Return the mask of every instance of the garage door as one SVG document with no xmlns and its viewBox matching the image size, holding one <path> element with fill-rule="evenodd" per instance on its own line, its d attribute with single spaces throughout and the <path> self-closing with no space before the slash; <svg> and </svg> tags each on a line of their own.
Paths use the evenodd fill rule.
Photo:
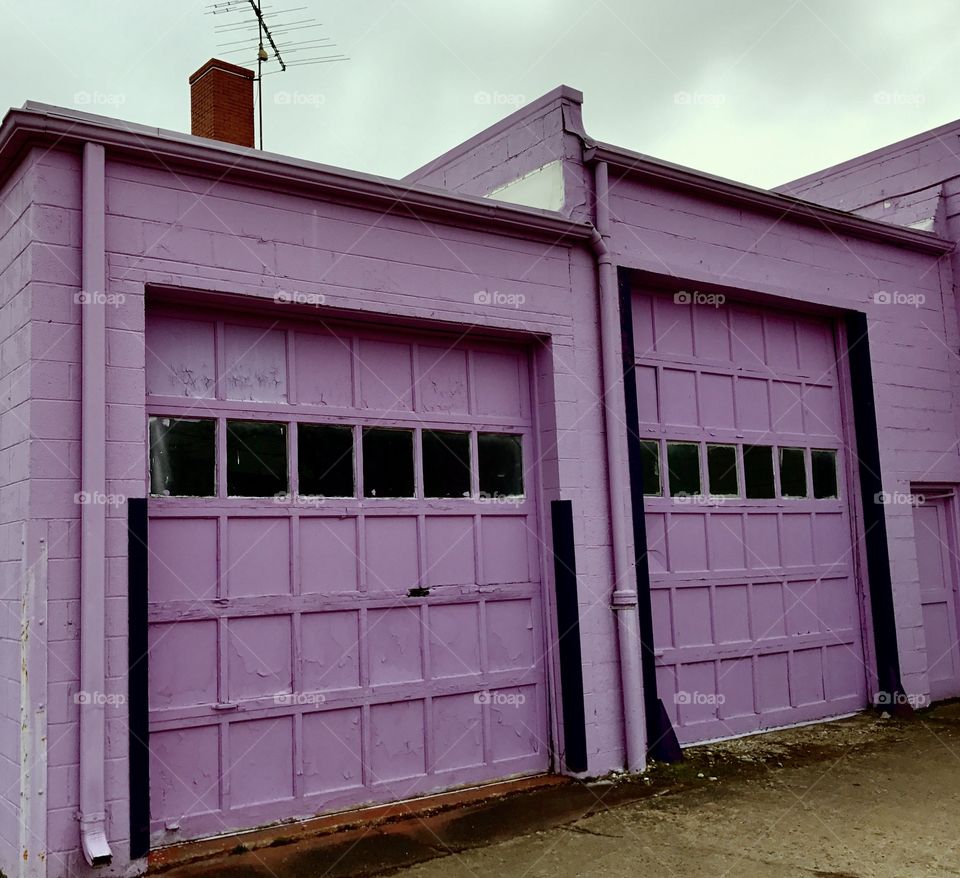
<svg viewBox="0 0 960 878">
<path fill-rule="evenodd" d="M 150 313 L 147 327 L 151 497 L 149 574 L 151 809 L 154 844 L 544 770 L 548 764 L 543 635 L 527 354 L 515 346 L 459 343 L 442 336 L 388 334 L 218 316 L 188 320 L 162 309 Z"/>
<path fill-rule="evenodd" d="M 633 303 L 638 401 L 659 691 L 683 744 L 854 712 L 867 703 L 860 620 L 846 488 L 844 444 L 833 326 L 826 320 L 727 303 L 703 295 L 635 293 Z"/>
</svg>

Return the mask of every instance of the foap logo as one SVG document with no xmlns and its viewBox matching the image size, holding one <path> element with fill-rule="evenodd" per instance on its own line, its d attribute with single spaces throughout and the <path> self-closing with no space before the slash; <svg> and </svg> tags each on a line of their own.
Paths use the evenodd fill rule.
<svg viewBox="0 0 960 878">
<path fill-rule="evenodd" d="M 327 502 L 327 498 L 321 495 L 280 494 L 273 496 L 272 500 L 275 505 L 289 507 L 313 509 L 318 509 L 324 506 Z"/>
<path fill-rule="evenodd" d="M 905 492 L 890 492 L 882 491 L 874 495 L 874 501 L 876 505 L 893 506 L 910 506 L 915 507 L 924 505 L 926 500 L 924 495 Z"/>
<path fill-rule="evenodd" d="M 698 291 L 678 291 L 674 293 L 673 300 L 674 304 L 685 306 L 707 306 L 717 308 L 724 306 L 726 300 L 724 294 L 714 293 L 706 293 Z"/>
<path fill-rule="evenodd" d="M 474 94 L 473 100 L 475 104 L 480 105 L 508 106 L 517 107 L 521 106 L 527 101 L 523 94 L 479 91 Z"/>
<path fill-rule="evenodd" d="M 525 295 L 513 293 L 504 293 L 497 291 L 480 290 L 474 294 L 473 300 L 475 305 L 502 307 L 509 307 L 518 308 L 522 307 L 526 300 Z"/>
<path fill-rule="evenodd" d="M 876 694 L 875 701 L 876 706 L 881 707 L 894 707 L 906 705 L 915 710 L 922 709 L 930 706 L 930 701 L 928 696 L 920 694 L 909 694 L 902 692 L 885 692 L 883 691 Z"/>
<path fill-rule="evenodd" d="M 719 93 L 707 93 L 696 91 L 692 92 L 686 91 L 680 91 L 673 94 L 673 102 L 678 105 L 685 106 L 721 106 L 726 102 L 726 98 L 725 94 Z"/>
<path fill-rule="evenodd" d="M 280 290 L 273 297 L 273 301 L 278 304 L 286 304 L 303 305 L 317 307 L 323 306 L 326 300 L 324 294 Z"/>
<path fill-rule="evenodd" d="M 523 496 L 494 493 L 480 492 L 477 498 L 476 502 L 480 504 L 499 506 L 518 506 L 523 504 Z"/>
<path fill-rule="evenodd" d="M 77 91 L 73 97 L 73 101 L 76 106 L 107 106 L 118 107 L 126 103 L 126 96 L 121 93 L 105 93 L 97 91 Z"/>
<path fill-rule="evenodd" d="M 915 308 L 919 308 L 925 304 L 926 298 L 924 294 L 920 293 L 905 293 L 896 290 L 892 291 L 880 290 L 874 294 L 873 301 L 875 305 L 891 305 L 910 306 Z"/>
<path fill-rule="evenodd" d="M 675 693 L 674 698 L 674 704 L 679 705 L 697 705 L 720 706 L 725 703 L 725 696 L 720 693 L 714 693 L 682 690 Z"/>
<path fill-rule="evenodd" d="M 122 494 L 103 493 L 98 491 L 92 492 L 81 491 L 74 495 L 74 503 L 77 505 L 93 505 L 119 507 L 126 502 L 126 496 Z"/>
<path fill-rule="evenodd" d="M 526 701 L 526 696 L 522 693 L 483 690 L 474 694 L 474 703 L 482 705 L 486 704 L 494 706 L 507 707 L 518 707 L 523 705 Z"/>
<path fill-rule="evenodd" d="M 80 291 L 74 295 L 74 303 L 82 306 L 91 305 L 96 305 L 114 307 L 119 307 L 123 305 L 125 301 L 125 294 L 121 293 L 107 293 L 99 291 Z"/>
<path fill-rule="evenodd" d="M 310 106 L 318 108 L 326 103 L 326 95 L 319 93 L 311 93 L 296 91 L 279 91 L 274 96 L 274 103 L 278 105 L 291 106 Z"/>
<path fill-rule="evenodd" d="M 721 496 L 717 496 L 700 494 L 682 494 L 671 497 L 675 503 L 689 505 L 715 507 L 724 505 L 727 498 Z"/>
<path fill-rule="evenodd" d="M 107 693 L 95 691 L 87 691 L 81 690 L 73 694 L 73 703 L 80 705 L 90 705 L 108 707 L 115 707 L 124 705 L 127 701 L 126 695 L 119 693 Z"/>
<path fill-rule="evenodd" d="M 898 91 L 877 91 L 873 97 L 873 102 L 878 105 L 885 106 L 902 106 L 920 108 L 926 101 L 926 96 L 921 93 L 906 93 Z"/>
<path fill-rule="evenodd" d="M 326 700 L 322 693 L 314 692 L 299 692 L 297 693 L 282 693 L 274 695 L 273 700 L 275 705 L 280 706 L 311 706 L 323 704 Z"/>
</svg>

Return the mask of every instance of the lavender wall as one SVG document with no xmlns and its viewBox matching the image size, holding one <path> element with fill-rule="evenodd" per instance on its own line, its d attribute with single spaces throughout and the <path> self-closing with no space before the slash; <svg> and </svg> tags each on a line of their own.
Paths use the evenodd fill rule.
<svg viewBox="0 0 960 878">
<path fill-rule="evenodd" d="M 908 494 L 911 481 L 960 481 L 960 462 L 954 446 L 960 421 L 956 404 L 960 390 L 960 371 L 954 352 L 960 342 L 950 259 L 848 237 L 809 224 L 792 221 L 785 206 L 783 215 L 766 214 L 691 194 L 647 184 L 620 170 L 611 170 L 610 207 L 614 260 L 617 264 L 696 284 L 714 284 L 806 305 L 862 309 L 868 313 L 885 491 Z M 954 222 L 952 194 L 960 189 L 952 179 L 943 185 L 949 196 L 939 203 L 939 184 L 948 173 L 960 174 L 960 161 L 952 150 L 959 126 L 953 125 L 783 188 L 795 194 L 846 210 L 871 205 L 857 212 L 874 219 L 889 219 L 892 212 L 923 229 L 927 215 L 937 218 L 937 232 Z M 923 696 L 929 693 L 911 510 L 907 504 L 886 506 L 902 670 L 907 692 Z M 523 173 L 522 157 L 503 162 L 504 148 L 527 123 L 522 110 L 427 166 L 425 178 L 443 186 L 485 188 L 476 181 L 496 181 Z M 579 107 L 566 110 L 566 136 L 586 139 L 579 150 L 564 149 L 568 177 L 590 181 L 582 166 L 583 147 L 591 145 L 579 124 Z M 547 96 L 527 110 L 534 115 L 546 110 L 541 104 L 551 97 L 555 110 L 562 103 L 576 103 L 575 95 Z M 922 305 L 896 304 L 895 291 L 923 297 Z M 912 194 L 883 203 L 890 192 Z M 888 292 L 894 301 L 882 303 Z"/>
<path fill-rule="evenodd" d="M 589 220 L 588 183 L 580 164 L 582 123 L 581 116 L 582 93 L 567 86 L 561 86 L 406 176 L 406 182 L 416 182 L 463 194 L 485 196 L 501 187 L 551 163 L 561 162 L 563 167 L 564 203 L 561 212 L 578 220 Z"/>
<path fill-rule="evenodd" d="M 960 343 L 949 263 L 944 259 L 847 237 L 842 239 L 817 228 L 744 211 L 623 179 L 616 184 L 611 197 L 615 260 L 620 264 L 690 281 L 692 285 L 712 283 L 759 294 L 772 294 L 797 303 L 865 310 L 868 315 L 884 487 L 887 492 L 907 494 L 911 481 L 960 481 L 960 460 L 953 448 L 958 427 L 954 401 L 960 375 L 954 351 Z M 926 695 L 928 688 L 911 509 L 906 503 L 885 506 L 889 539 L 903 681 L 909 694 Z M 878 293 L 908 290 L 924 297 L 923 305 L 875 303 Z M 869 392 L 868 388 L 854 388 L 855 393 Z"/>
<path fill-rule="evenodd" d="M 21 667 L 21 636 L 24 559 L 24 530 L 28 512 L 29 404 L 29 357 L 30 353 L 29 296 L 31 222 L 36 213 L 35 200 L 36 166 L 32 156 L 0 190 L 0 366 L 0 397 L 4 401 L 0 415 L 0 597 L 0 870 L 14 876 L 19 868 L 20 749 Z"/>
<path fill-rule="evenodd" d="M 623 763 L 613 621 L 608 606 L 609 542 L 604 489 L 602 421 L 595 406 L 600 391 L 594 268 L 589 252 L 342 206 L 205 177 L 124 163 L 107 155 L 108 294 L 115 297 L 107 307 L 108 496 L 144 496 L 147 487 L 144 406 L 144 288 L 150 286 L 217 293 L 271 308 L 277 293 L 324 296 L 326 306 L 384 319 L 392 316 L 526 333 L 535 349 L 545 502 L 562 494 L 575 503 L 582 607 L 591 773 L 601 774 Z M 38 435 L 57 449 L 58 455 L 35 458 L 33 476 L 39 488 L 34 512 L 50 529 L 50 771 L 49 832 L 51 875 L 82 869 L 77 851 L 78 715 L 72 697 L 78 676 L 78 507 L 74 502 L 79 431 L 78 391 L 80 306 L 72 302 L 79 289 L 78 210 L 80 194 L 80 156 L 54 151 L 44 158 L 43 199 L 56 204 L 64 224 L 34 276 L 46 294 L 35 301 L 33 317 L 43 329 L 49 378 L 35 387 Z M 124 506 L 108 502 L 107 695 L 126 692 L 126 543 Z M 127 860 L 128 820 L 125 705 L 107 705 L 107 787 L 109 836 L 119 871 Z M 518 307 L 484 305 L 481 290 L 522 296 Z"/>
</svg>

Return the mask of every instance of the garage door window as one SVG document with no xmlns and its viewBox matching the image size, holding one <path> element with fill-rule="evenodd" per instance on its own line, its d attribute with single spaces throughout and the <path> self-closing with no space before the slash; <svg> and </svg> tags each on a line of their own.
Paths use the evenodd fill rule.
<svg viewBox="0 0 960 878">
<path fill-rule="evenodd" d="M 216 480 L 215 421 L 211 419 L 188 419 L 169 417 L 151 417 L 149 421 L 150 445 L 150 494 L 162 496 L 178 496 L 209 497 L 216 495 Z"/>
<path fill-rule="evenodd" d="M 773 461 L 773 450 L 771 446 L 744 446 L 743 453 L 745 488 L 745 494 L 748 499 L 771 499 L 776 497 Z"/>
<path fill-rule="evenodd" d="M 839 497 L 836 464 L 836 451 L 815 449 L 812 452 L 812 476 L 814 496 L 817 499 L 826 499 Z"/>
<path fill-rule="evenodd" d="M 737 496 L 739 492 L 739 486 L 737 468 L 737 451 L 736 446 L 707 444 L 707 457 L 709 488 L 710 494 L 716 496 Z"/>
<path fill-rule="evenodd" d="M 298 493 L 302 495 L 327 497 L 346 498 L 355 497 L 354 468 L 354 431 L 350 426 L 301 423 L 297 425 L 298 447 Z"/>
<path fill-rule="evenodd" d="M 229 496 L 258 497 L 267 497 L 284 494 L 288 492 L 287 463 L 286 424 L 273 422 L 227 420 L 227 483 Z"/>
<path fill-rule="evenodd" d="M 788 498 L 803 498 L 807 497 L 805 449 L 800 448 L 780 448 L 780 472 L 781 496 Z"/>
<path fill-rule="evenodd" d="M 363 430 L 363 462 L 364 496 L 370 498 L 411 498 L 415 496 L 414 483 L 413 431 L 384 428 L 368 428 Z"/>
<path fill-rule="evenodd" d="M 651 496 L 660 496 L 662 492 L 662 484 L 660 466 L 660 447 L 658 441 L 644 440 L 640 442 L 641 455 L 643 470 L 643 480 L 644 494 Z"/>
<path fill-rule="evenodd" d="M 514 434 L 478 433 L 479 483 L 481 495 L 488 497 L 511 496 L 522 496 L 524 492 L 523 479 L 522 437 Z"/>
<path fill-rule="evenodd" d="M 422 461 L 424 485 L 424 496 L 428 498 L 448 498 L 469 497 L 471 492 L 471 472 L 470 433 L 464 432 L 423 430 L 422 435 Z"/>
<path fill-rule="evenodd" d="M 700 448 L 699 444 L 667 442 L 667 449 L 670 492 L 672 496 L 692 496 L 701 494 L 700 455 Z"/>
</svg>

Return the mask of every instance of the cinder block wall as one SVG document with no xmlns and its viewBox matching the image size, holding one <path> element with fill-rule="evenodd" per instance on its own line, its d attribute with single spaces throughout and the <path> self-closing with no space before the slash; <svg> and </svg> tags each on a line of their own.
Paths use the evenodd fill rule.
<svg viewBox="0 0 960 878">
<path fill-rule="evenodd" d="M 30 265 L 36 249 L 30 245 L 38 211 L 34 203 L 37 177 L 36 157 L 32 154 L 0 189 L 0 870 L 11 877 L 20 871 L 21 743 L 21 697 L 23 690 L 21 635 L 25 624 L 23 600 L 24 591 L 26 522 L 28 518 L 30 437 Z"/>
</svg>

